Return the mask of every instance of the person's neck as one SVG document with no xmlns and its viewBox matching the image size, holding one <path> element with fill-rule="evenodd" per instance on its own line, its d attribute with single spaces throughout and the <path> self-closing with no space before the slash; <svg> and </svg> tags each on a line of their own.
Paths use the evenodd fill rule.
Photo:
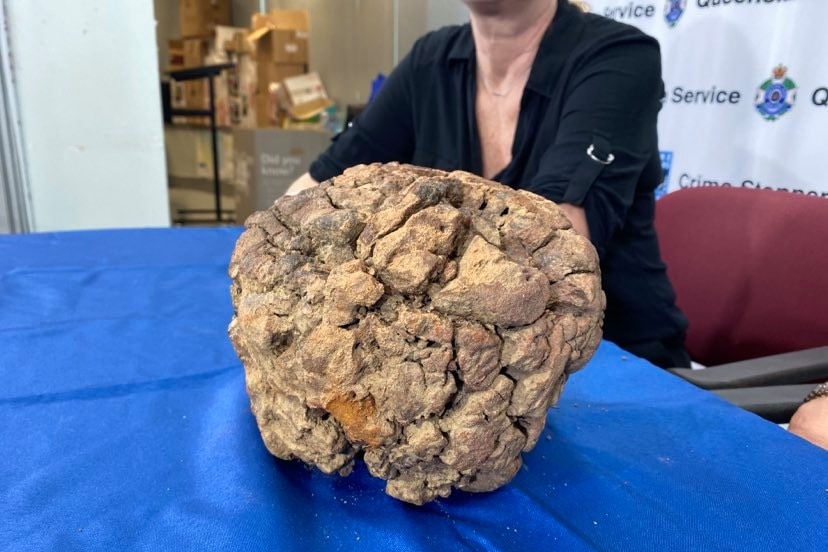
<svg viewBox="0 0 828 552">
<path fill-rule="evenodd" d="M 484 77 L 490 83 L 496 86 L 529 71 L 541 41 L 557 10 L 558 0 L 504 0 L 496 5 L 478 9 L 470 6 L 470 19 L 473 32 L 478 66 Z"/>
</svg>

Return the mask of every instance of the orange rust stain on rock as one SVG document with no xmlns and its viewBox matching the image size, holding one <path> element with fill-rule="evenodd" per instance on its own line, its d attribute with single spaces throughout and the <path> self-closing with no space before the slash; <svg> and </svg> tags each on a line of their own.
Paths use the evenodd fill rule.
<svg viewBox="0 0 828 552">
<path fill-rule="evenodd" d="M 350 440 L 363 442 L 369 446 L 375 447 L 381 445 L 381 429 L 374 421 L 376 410 L 374 401 L 372 397 L 356 400 L 345 396 L 339 395 L 334 397 L 326 404 L 325 408 L 340 424 Z"/>
</svg>

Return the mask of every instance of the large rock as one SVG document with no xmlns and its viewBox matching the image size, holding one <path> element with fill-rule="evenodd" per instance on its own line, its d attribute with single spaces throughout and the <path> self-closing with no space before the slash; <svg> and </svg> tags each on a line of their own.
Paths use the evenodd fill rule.
<svg viewBox="0 0 828 552">
<path fill-rule="evenodd" d="M 229 264 L 235 313 L 228 332 L 245 367 L 248 394 L 266 447 L 279 459 L 299 459 L 330 473 L 348 474 L 360 453 L 372 474 L 387 480 L 388 494 L 416 505 L 450 494 L 452 487 L 470 491 L 490 491 L 510 481 L 521 465 L 521 452 L 531 450 L 543 429 L 548 408 L 557 401 L 568 375 L 584 365 L 600 342 L 604 302 L 596 253 L 588 240 L 575 233 L 557 205 L 531 193 L 512 189 L 463 172 L 448 173 L 402 164 L 360 166 L 297 196 L 280 198 L 270 209 L 250 216 Z"/>
</svg>

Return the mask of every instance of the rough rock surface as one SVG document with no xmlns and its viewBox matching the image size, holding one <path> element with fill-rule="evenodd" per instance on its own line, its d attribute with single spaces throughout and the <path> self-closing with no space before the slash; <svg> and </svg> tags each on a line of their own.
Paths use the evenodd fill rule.
<svg viewBox="0 0 828 552">
<path fill-rule="evenodd" d="M 387 481 L 387 494 L 419 505 L 457 489 L 488 492 L 509 482 L 521 466 L 521 452 L 531 450 L 543 429 L 548 408 L 557 401 L 568 375 L 584 365 L 600 342 L 604 302 L 596 253 L 587 239 L 577 235 L 556 205 L 533 194 L 512 189 L 463 172 L 447 173 L 402 164 L 360 166 L 297 196 L 280 198 L 270 209 L 251 215 L 233 253 L 230 268 L 235 315 L 228 332 L 244 365 L 251 404 L 267 448 L 280 459 L 300 459 L 328 473 L 348 474 L 360 453 L 372 474 Z"/>
</svg>

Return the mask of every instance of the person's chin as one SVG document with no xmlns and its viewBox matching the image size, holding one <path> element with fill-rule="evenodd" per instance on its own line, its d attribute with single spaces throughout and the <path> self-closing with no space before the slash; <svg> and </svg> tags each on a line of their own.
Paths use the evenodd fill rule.
<svg viewBox="0 0 828 552">
<path fill-rule="evenodd" d="M 485 15 L 492 15 L 504 12 L 509 0 L 461 0 L 472 11 Z"/>
<path fill-rule="evenodd" d="M 470 10 L 480 15 L 496 15 L 511 12 L 520 11 L 522 5 L 531 3 L 531 0 L 461 0 Z"/>
</svg>

